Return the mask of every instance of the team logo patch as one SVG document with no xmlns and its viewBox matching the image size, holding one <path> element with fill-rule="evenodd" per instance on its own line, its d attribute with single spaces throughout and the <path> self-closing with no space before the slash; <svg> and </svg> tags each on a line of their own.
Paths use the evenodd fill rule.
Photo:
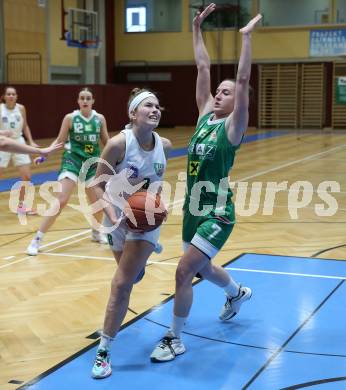
<svg viewBox="0 0 346 390">
<path fill-rule="evenodd" d="M 161 177 L 163 175 L 164 171 L 164 164 L 160 163 L 154 163 L 154 169 L 157 175 L 157 176 Z"/>
<path fill-rule="evenodd" d="M 206 145 L 204 144 L 196 144 L 195 148 L 195 152 L 197 155 L 202 156 L 205 154 L 205 149 Z"/>
<path fill-rule="evenodd" d="M 196 144 L 195 147 L 195 154 L 202 157 L 203 158 L 213 160 L 215 155 L 216 149 L 216 145 L 212 144 Z"/>
<path fill-rule="evenodd" d="M 85 124 L 84 128 L 85 126 L 85 131 L 89 131 L 88 132 L 92 131 L 92 125 L 90 124 Z"/>
<path fill-rule="evenodd" d="M 197 176 L 198 172 L 198 170 L 200 162 L 198 161 L 190 161 L 189 164 L 189 175 L 193 176 Z"/>
<path fill-rule="evenodd" d="M 67 158 L 64 160 L 65 164 L 75 166 L 77 166 L 74 160 L 72 159 Z"/>
<path fill-rule="evenodd" d="M 85 152 L 90 154 L 93 153 L 94 150 L 94 146 L 92 145 L 87 145 L 89 144 L 85 145 L 84 150 Z"/>
<path fill-rule="evenodd" d="M 6 117 L 2 117 L 1 121 L 2 119 L 2 123 L 8 123 L 8 118 Z"/>
<path fill-rule="evenodd" d="M 217 132 L 215 131 L 213 132 L 212 132 L 209 138 L 210 141 L 213 141 L 217 139 Z"/>
<path fill-rule="evenodd" d="M 139 170 L 134 164 L 130 164 L 128 170 L 131 174 L 129 177 L 129 178 L 134 179 L 134 178 L 138 178 Z"/>
<path fill-rule="evenodd" d="M 203 128 L 202 128 L 198 134 L 198 137 L 204 137 L 206 135 L 207 131 L 207 129 Z"/>
</svg>

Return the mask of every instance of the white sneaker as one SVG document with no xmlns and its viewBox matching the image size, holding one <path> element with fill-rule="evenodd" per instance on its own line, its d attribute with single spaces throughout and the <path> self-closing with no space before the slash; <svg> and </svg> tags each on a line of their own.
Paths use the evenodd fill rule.
<svg viewBox="0 0 346 390">
<path fill-rule="evenodd" d="M 176 356 L 182 354 L 186 351 L 185 347 L 180 338 L 176 337 L 169 331 L 166 336 L 161 339 L 159 343 L 155 348 L 150 356 L 152 362 L 165 362 L 169 361 L 174 360 Z"/>
<path fill-rule="evenodd" d="M 230 297 L 226 294 L 226 301 L 223 307 L 219 317 L 222 321 L 228 320 L 234 317 L 239 311 L 242 304 L 243 303 L 251 298 L 252 294 L 252 292 L 250 288 L 246 287 L 241 287 L 240 285 L 238 295 L 235 297 Z"/>
<path fill-rule="evenodd" d="M 92 374 L 91 372 L 92 377 L 96 379 L 100 379 L 105 378 L 111 375 L 112 372 L 110 356 L 110 352 L 104 349 L 98 349 L 95 361 L 92 370 Z"/>
<path fill-rule="evenodd" d="M 163 248 L 163 246 L 158 242 L 157 242 L 155 247 L 154 249 L 154 253 L 159 254 L 162 252 Z"/>
<path fill-rule="evenodd" d="M 95 242 L 97 242 L 101 244 L 108 244 L 108 239 L 106 234 L 98 232 L 97 230 L 92 230 L 91 240 Z"/>
<path fill-rule="evenodd" d="M 41 243 L 41 239 L 35 237 L 31 242 L 27 248 L 26 253 L 31 256 L 37 256 L 39 251 L 39 247 Z"/>
</svg>

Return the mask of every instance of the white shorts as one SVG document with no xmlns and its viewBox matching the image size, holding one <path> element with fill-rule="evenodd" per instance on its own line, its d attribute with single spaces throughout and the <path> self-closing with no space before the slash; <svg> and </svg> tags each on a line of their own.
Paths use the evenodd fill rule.
<svg viewBox="0 0 346 390">
<path fill-rule="evenodd" d="M 186 252 L 190 244 L 194 246 L 198 249 L 204 254 L 211 260 L 212 259 L 218 254 L 219 250 L 219 249 L 215 247 L 208 241 L 196 233 L 191 241 L 192 242 L 185 242 L 184 240 L 182 244 L 183 248 L 183 252 Z"/>
<path fill-rule="evenodd" d="M 31 164 L 31 160 L 29 156 L 30 155 L 24 154 L 7 152 L 1 151 L 0 154 L 0 168 L 5 168 L 10 164 L 8 163 L 12 160 L 14 166 L 18 166 L 29 165 Z M 23 137 L 20 137 L 13 140 L 21 144 L 25 144 L 26 143 Z"/>
<path fill-rule="evenodd" d="M 59 181 L 65 178 L 69 178 L 70 179 L 76 183 L 78 183 L 79 178 L 78 177 L 75 173 L 68 171 L 62 171 L 59 175 L 57 180 Z M 86 181 L 85 180 L 85 185 L 87 186 L 95 179 L 95 175 L 94 177 L 92 177 Z"/>
<path fill-rule="evenodd" d="M 152 231 L 143 233 L 136 233 L 129 230 L 125 222 L 121 222 L 119 226 L 115 228 L 112 232 L 108 234 L 108 239 L 110 246 L 113 251 L 121 252 L 123 249 L 126 241 L 132 241 L 143 240 L 152 243 L 154 248 L 158 242 L 160 233 L 160 227 L 159 227 Z M 111 227 L 112 225 L 107 216 L 105 216 L 104 221 L 104 225 L 107 227 Z M 116 213 L 119 218 L 121 213 L 117 208 Z"/>
</svg>

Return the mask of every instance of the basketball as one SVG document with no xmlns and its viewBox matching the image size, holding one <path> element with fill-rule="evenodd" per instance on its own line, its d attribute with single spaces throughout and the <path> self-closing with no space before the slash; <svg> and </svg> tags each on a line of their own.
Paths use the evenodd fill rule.
<svg viewBox="0 0 346 390">
<path fill-rule="evenodd" d="M 155 194 L 145 191 L 139 191 L 130 196 L 127 201 L 129 205 L 125 207 L 126 223 L 131 228 L 141 230 L 145 232 L 148 232 L 153 230 L 160 226 L 167 216 L 167 211 L 163 203 L 159 194 Z"/>
</svg>

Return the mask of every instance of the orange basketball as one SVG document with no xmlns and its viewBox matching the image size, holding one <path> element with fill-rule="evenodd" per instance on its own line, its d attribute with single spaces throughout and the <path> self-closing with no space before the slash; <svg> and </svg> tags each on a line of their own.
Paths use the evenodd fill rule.
<svg viewBox="0 0 346 390">
<path fill-rule="evenodd" d="M 141 190 L 141 191 L 135 193 L 128 198 L 128 206 L 125 207 L 126 222 L 129 227 L 147 232 L 155 229 L 160 226 L 167 216 L 167 211 L 161 199 L 160 195 Z"/>
</svg>

